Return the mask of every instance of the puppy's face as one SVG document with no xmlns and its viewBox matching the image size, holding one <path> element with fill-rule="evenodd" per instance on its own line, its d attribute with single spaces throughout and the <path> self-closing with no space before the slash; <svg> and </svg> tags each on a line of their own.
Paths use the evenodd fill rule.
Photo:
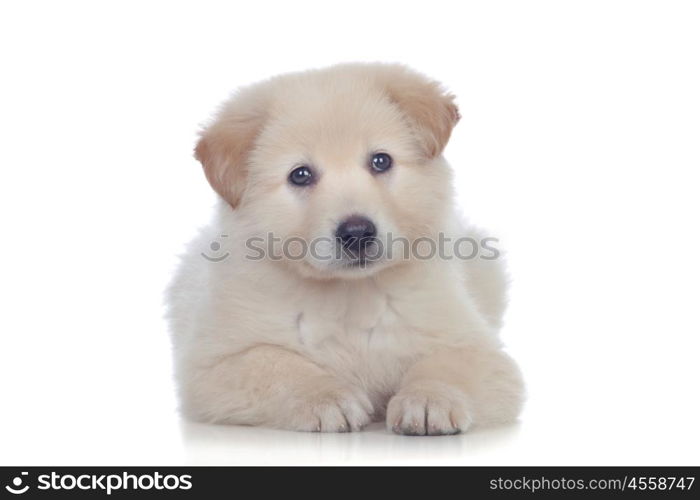
<svg viewBox="0 0 700 500">
<path fill-rule="evenodd" d="M 400 66 L 355 65 L 280 77 L 241 91 L 221 112 L 217 119 L 204 133 L 196 151 L 214 188 L 238 211 L 252 233 L 266 239 L 260 245 L 303 274 L 317 278 L 354 278 L 374 273 L 404 258 L 406 249 L 418 238 L 432 235 L 450 202 L 450 172 L 439 156 L 459 115 L 450 96 L 444 95 L 438 85 Z"/>
</svg>

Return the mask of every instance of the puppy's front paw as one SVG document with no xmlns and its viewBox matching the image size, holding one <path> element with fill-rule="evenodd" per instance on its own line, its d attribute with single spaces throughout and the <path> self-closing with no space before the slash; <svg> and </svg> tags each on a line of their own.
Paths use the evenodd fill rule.
<svg viewBox="0 0 700 500">
<path fill-rule="evenodd" d="M 287 421 L 281 426 L 301 431 L 322 432 L 342 432 L 359 431 L 372 420 L 373 406 L 366 394 L 358 388 L 335 381 L 322 380 L 309 384 L 302 390 L 296 392 Z"/>
<path fill-rule="evenodd" d="M 413 384 L 400 390 L 389 402 L 387 410 L 387 425 L 389 429 L 398 434 L 411 435 L 436 435 L 455 434 L 466 431 L 472 423 L 467 399 L 463 392 L 456 388 L 440 382 Z"/>
</svg>

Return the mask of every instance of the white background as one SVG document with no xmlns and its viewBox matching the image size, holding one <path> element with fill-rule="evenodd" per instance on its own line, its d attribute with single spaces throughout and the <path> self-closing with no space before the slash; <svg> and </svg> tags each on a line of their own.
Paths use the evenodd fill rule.
<svg viewBox="0 0 700 500">
<path fill-rule="evenodd" d="M 0 464 L 695 464 L 700 461 L 699 338 L 700 237 L 698 233 L 700 144 L 700 13 L 697 2 L 600 1 L 572 2 L 357 1 L 346 2 L 4 2 L 0 12 L 0 238 Z M 524 371 L 530 397 L 519 424 L 452 437 L 413 438 L 390 435 L 379 424 L 358 435 L 323 435 L 182 423 L 175 410 L 168 337 L 163 319 L 162 293 L 184 244 L 207 219 L 214 198 L 192 154 L 196 130 L 234 87 L 283 72 L 346 61 L 394 61 L 406 63 L 444 82 L 457 96 L 463 117 L 445 154 L 457 172 L 459 198 L 469 218 L 501 238 L 514 278 L 504 340 Z"/>
</svg>

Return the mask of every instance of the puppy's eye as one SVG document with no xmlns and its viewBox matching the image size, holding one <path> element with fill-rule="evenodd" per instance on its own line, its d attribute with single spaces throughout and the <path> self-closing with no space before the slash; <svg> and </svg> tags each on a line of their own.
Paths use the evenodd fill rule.
<svg viewBox="0 0 700 500">
<path fill-rule="evenodd" d="M 313 180 L 313 175 L 311 169 L 307 166 L 302 166 L 294 169 L 289 175 L 289 182 L 297 186 L 303 186 L 311 184 Z"/>
<path fill-rule="evenodd" d="M 393 161 L 390 155 L 386 153 L 375 153 L 371 158 L 371 167 L 374 171 L 379 172 L 383 172 L 391 168 Z"/>
</svg>

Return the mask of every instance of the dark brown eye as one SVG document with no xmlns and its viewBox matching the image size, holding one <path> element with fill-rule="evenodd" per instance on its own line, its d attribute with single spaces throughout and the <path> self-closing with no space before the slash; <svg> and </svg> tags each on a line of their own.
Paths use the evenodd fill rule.
<svg viewBox="0 0 700 500">
<path fill-rule="evenodd" d="M 313 180 L 313 175 L 311 169 L 307 166 L 302 166 L 294 169 L 289 175 L 289 182 L 297 186 L 305 186 L 310 184 Z"/>
<path fill-rule="evenodd" d="M 371 158 L 371 166 L 374 171 L 379 172 L 384 172 L 390 168 L 391 168 L 393 161 L 390 155 L 386 153 L 375 153 Z"/>
</svg>

